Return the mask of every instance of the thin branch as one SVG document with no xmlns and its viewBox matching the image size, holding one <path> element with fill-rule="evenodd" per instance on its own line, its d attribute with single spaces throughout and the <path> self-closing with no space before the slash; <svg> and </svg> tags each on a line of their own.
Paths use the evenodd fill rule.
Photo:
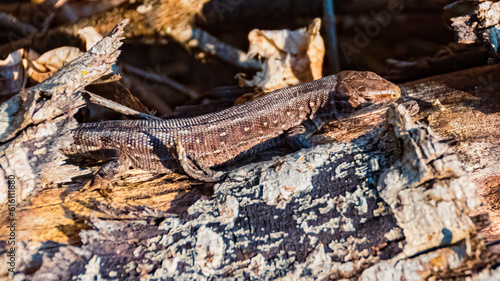
<svg viewBox="0 0 500 281">
<path fill-rule="evenodd" d="M 13 15 L 1 12 L 0 13 L 0 26 L 2 26 L 4 30 L 9 30 L 16 33 L 17 34 L 27 36 L 27 35 L 31 35 L 37 32 L 37 28 L 29 24 L 27 24 L 19 20 L 15 17 Z"/>
<path fill-rule="evenodd" d="M 328 43 L 326 44 L 328 49 L 328 53 L 330 68 L 333 73 L 337 73 L 340 72 L 339 56 L 338 54 L 337 41 L 335 21 L 334 9 L 333 0 L 324 0 L 323 4 L 324 14 L 324 22 L 326 30 L 326 36 Z"/>
<path fill-rule="evenodd" d="M 193 99 L 198 98 L 199 94 L 195 91 L 190 89 L 179 83 L 170 78 L 163 76 L 150 72 L 144 70 L 130 65 L 129 64 L 121 63 L 123 70 L 132 74 L 145 78 L 152 79 L 159 83 L 166 85 L 179 92 Z"/>
<path fill-rule="evenodd" d="M 261 70 L 261 65 L 257 60 L 253 58 L 249 58 L 246 53 L 232 46 L 221 41 L 217 38 L 211 35 L 205 31 L 201 29 L 197 28 L 193 28 L 191 40 L 188 42 L 189 47 L 195 47 L 199 48 L 203 51 L 210 54 L 215 56 L 228 63 L 245 69 L 254 70 Z"/>
<path fill-rule="evenodd" d="M 87 99 L 91 102 L 95 104 L 100 105 L 118 112 L 128 116 L 139 117 L 144 119 L 153 120 L 161 120 L 163 119 L 148 114 L 142 113 L 123 105 L 100 96 L 84 90 L 82 92 Z"/>
</svg>

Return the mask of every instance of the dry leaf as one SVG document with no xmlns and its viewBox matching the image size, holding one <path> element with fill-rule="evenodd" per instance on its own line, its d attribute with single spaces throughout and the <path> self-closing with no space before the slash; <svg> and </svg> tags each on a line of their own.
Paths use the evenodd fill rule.
<svg viewBox="0 0 500 281">
<path fill-rule="evenodd" d="M 13 52 L 4 60 L 0 60 L 0 95 L 8 95 L 17 92 L 21 90 L 25 83 L 25 71 L 23 66 L 22 61 L 24 50 L 20 49 Z"/>
<path fill-rule="evenodd" d="M 51 50 L 47 52 L 42 55 L 35 61 L 37 65 L 41 69 L 45 68 L 45 71 L 55 71 L 61 67 L 64 64 L 73 60 L 80 56 L 84 52 L 81 52 L 79 48 L 74 47 L 64 46 Z"/>
<path fill-rule="evenodd" d="M 92 27 L 86 27 L 77 31 L 77 33 L 81 36 L 83 40 L 86 44 L 86 49 L 87 51 L 103 38 L 103 36 Z"/>
<path fill-rule="evenodd" d="M 67 46 L 57 48 L 49 51 L 40 56 L 37 60 L 30 60 L 28 64 L 29 66 L 28 71 L 29 77 L 38 82 L 41 82 L 49 77 L 64 64 L 69 62 L 78 57 L 83 53 L 79 48 Z M 97 42 L 103 38 L 93 27 L 86 27 L 79 30 L 78 33 L 86 43 L 86 50 L 89 50 Z"/>
<path fill-rule="evenodd" d="M 268 91 L 301 83 L 313 81 L 322 77 L 322 67 L 325 49 L 323 40 L 319 33 L 321 21 L 318 17 L 307 27 L 292 31 L 288 30 L 270 31 L 254 30 L 249 33 L 249 38 L 250 44 L 248 56 L 258 56 L 262 61 L 262 71 L 257 73 L 252 80 L 245 80 L 241 74 L 238 78 L 241 86 L 258 87 L 264 91 Z"/>
<path fill-rule="evenodd" d="M 57 70 L 66 63 L 71 61 L 83 54 L 78 48 L 74 47 L 65 46 L 51 50 L 41 55 L 38 59 L 33 61 L 29 60 L 28 64 L 29 66 L 28 71 L 29 77 L 38 82 L 41 82 L 49 77 Z"/>
</svg>

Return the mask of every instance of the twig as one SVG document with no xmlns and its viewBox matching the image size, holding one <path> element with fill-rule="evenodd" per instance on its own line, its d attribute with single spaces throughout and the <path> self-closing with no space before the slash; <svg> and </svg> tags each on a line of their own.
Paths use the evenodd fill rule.
<svg viewBox="0 0 500 281">
<path fill-rule="evenodd" d="M 333 0 L 324 0 L 323 4 L 324 14 L 324 20 L 326 31 L 326 36 L 328 43 L 327 42 L 328 50 L 328 54 L 331 71 L 334 73 L 340 72 L 339 56 L 338 53 L 335 20 Z"/>
<path fill-rule="evenodd" d="M 152 119 L 157 120 L 161 120 L 163 119 L 148 114 L 142 113 L 123 105 L 100 96 L 84 90 L 82 92 L 86 98 L 90 101 L 95 104 L 100 105 L 118 112 L 128 116 L 132 116 L 150 120 Z"/>
<path fill-rule="evenodd" d="M 221 41 L 215 37 L 211 35 L 205 31 L 198 28 L 193 28 L 191 40 L 188 42 L 189 47 L 195 47 L 199 48 L 205 52 L 217 57 L 224 61 L 228 63 L 245 69 L 254 70 L 261 70 L 261 65 L 257 60 L 253 58 L 249 58 L 246 53 L 236 48 Z"/>
<path fill-rule="evenodd" d="M 198 98 L 199 94 L 195 91 L 190 89 L 179 83 L 175 81 L 170 78 L 163 76 L 150 72 L 144 70 L 130 65 L 125 63 L 121 63 L 123 70 L 132 74 L 145 78 L 152 79 L 159 83 L 166 85 L 185 95 L 190 97 L 192 99 Z"/>
<path fill-rule="evenodd" d="M 20 21 L 15 17 L 13 15 L 1 12 L 0 13 L 0 26 L 5 27 L 2 29 L 7 30 L 9 30 L 23 36 L 31 35 L 37 32 L 37 29 L 33 26 L 29 24 L 24 23 Z"/>
</svg>

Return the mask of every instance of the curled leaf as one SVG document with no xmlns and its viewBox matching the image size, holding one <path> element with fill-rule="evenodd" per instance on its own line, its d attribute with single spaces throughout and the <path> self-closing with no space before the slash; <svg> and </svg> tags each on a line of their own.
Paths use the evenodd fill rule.
<svg viewBox="0 0 500 281">
<path fill-rule="evenodd" d="M 313 81 L 322 77 L 322 67 L 325 49 L 323 40 L 319 33 L 321 21 L 318 17 L 309 26 L 294 31 L 286 30 L 269 31 L 256 29 L 251 31 L 248 36 L 250 43 L 248 55 L 253 57 L 256 56 L 262 60 L 262 70 L 255 75 L 252 80 L 245 80 L 242 76 L 238 76 L 239 81 L 241 86 L 257 87 L 265 91 L 269 91 L 280 88 L 301 83 Z"/>
<path fill-rule="evenodd" d="M 4 60 L 0 60 L 0 95 L 7 95 L 19 92 L 23 88 L 25 84 L 25 70 L 22 61 L 24 53 L 24 50 L 20 49 L 12 53 Z"/>
</svg>

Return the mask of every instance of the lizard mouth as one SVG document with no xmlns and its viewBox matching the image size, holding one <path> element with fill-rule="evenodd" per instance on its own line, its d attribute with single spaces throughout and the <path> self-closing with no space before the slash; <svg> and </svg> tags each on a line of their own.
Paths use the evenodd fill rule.
<svg viewBox="0 0 500 281">
<path fill-rule="evenodd" d="M 343 104 L 344 106 L 348 104 L 351 108 L 356 109 L 376 104 L 381 104 L 395 101 L 400 97 L 401 93 L 398 86 L 384 79 L 373 72 L 363 71 L 343 71 L 338 74 L 339 77 L 338 84 L 335 90 L 335 100 Z"/>
</svg>

